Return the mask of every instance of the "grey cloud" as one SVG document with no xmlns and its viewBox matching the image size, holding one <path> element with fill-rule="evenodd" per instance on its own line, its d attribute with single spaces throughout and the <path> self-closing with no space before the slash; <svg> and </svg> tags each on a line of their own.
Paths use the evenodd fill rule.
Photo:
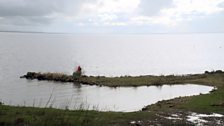
<svg viewBox="0 0 224 126">
<path fill-rule="evenodd" d="M 219 7 L 224 8 L 224 2 L 223 2 L 219 4 Z"/>
<path fill-rule="evenodd" d="M 15 16 L 12 17 L 7 17 L 7 18 L 5 17 L 1 19 L 0 18 L 1 25 L 21 25 L 19 26 L 34 25 L 32 26 L 36 25 L 49 24 L 51 21 L 52 20 L 46 17 L 40 17 L 42 18 L 33 16 L 29 17 Z"/>
<path fill-rule="evenodd" d="M 173 3 L 173 0 L 141 0 L 141 2 L 139 6 L 140 10 L 140 13 L 144 15 L 150 16 L 159 14 L 160 10 L 164 8 L 167 8 L 172 7 Z"/>
<path fill-rule="evenodd" d="M 72 11 L 72 13 L 76 13 L 79 9 L 80 5 L 83 3 L 88 2 L 88 0 L 47 0 L 1 0 L 0 3 L 0 16 L 6 17 L 7 16 L 44 16 L 49 15 L 53 13 L 68 13 Z"/>
<path fill-rule="evenodd" d="M 74 16 L 78 15 L 80 11 L 83 4 L 92 2 L 96 2 L 98 0 L 0 0 L 0 30 L 14 30 L 41 31 L 50 28 L 54 29 L 50 31 L 59 31 L 64 28 L 64 32 L 68 29 L 74 30 L 78 30 L 82 32 L 89 31 L 93 32 L 97 32 L 98 26 L 96 27 L 92 25 L 92 22 L 89 22 L 89 18 L 95 19 L 93 18 L 97 15 L 88 15 L 88 12 L 83 12 L 84 18 L 78 18 L 70 24 L 63 20 L 63 16 Z M 184 18 L 188 18 L 190 16 L 195 16 L 193 21 L 187 21 L 182 23 L 178 28 L 173 30 L 179 31 L 177 30 L 185 30 L 180 28 L 188 28 L 187 31 L 222 31 L 224 28 L 223 21 L 224 23 L 224 11 L 219 14 L 215 15 L 210 15 L 212 16 L 206 18 L 202 18 L 200 14 L 188 15 L 183 15 Z M 175 5 L 173 5 L 173 0 L 141 0 L 139 7 L 139 11 L 138 15 L 150 16 L 154 16 L 158 15 L 161 9 L 166 8 L 170 8 Z M 103 30 L 101 31 L 108 30 L 113 30 L 113 29 L 117 32 L 123 29 L 124 32 L 152 32 L 162 31 L 163 32 L 169 31 L 169 29 L 165 29 L 164 27 L 156 25 L 152 25 L 147 27 L 143 26 L 135 26 L 115 27 L 117 28 L 112 27 L 103 29 L 105 26 L 100 26 Z M 118 21 L 125 22 L 129 20 L 129 15 L 125 15 L 119 14 Z M 74 22 L 80 22 L 86 24 L 86 26 L 82 26 L 78 27 Z M 218 6 L 224 8 L 224 3 L 222 3 Z M 60 15 L 55 17 L 51 15 Z"/>
<path fill-rule="evenodd" d="M 2 27 L 9 26 L 32 26 L 45 25 L 50 23 L 57 19 L 53 16 L 52 15 L 69 16 L 74 16 L 79 12 L 81 5 L 87 2 L 93 2 L 96 0 L 0 0 L 0 24 Z M 1 26 L 0 29 L 1 31 Z"/>
<path fill-rule="evenodd" d="M 9 1 L 1 3 L 0 6 L 0 16 L 4 17 L 15 16 L 41 16 L 49 14 L 53 12 L 53 11 L 57 11 L 58 8 L 59 10 L 59 6 L 56 4 L 49 4 L 47 1 L 47 3 L 42 0 L 34 1 L 26 1 L 28 0 L 19 1 L 19 3 L 15 0 L 9 0 Z M 56 1 L 55 3 L 57 3 Z"/>
</svg>

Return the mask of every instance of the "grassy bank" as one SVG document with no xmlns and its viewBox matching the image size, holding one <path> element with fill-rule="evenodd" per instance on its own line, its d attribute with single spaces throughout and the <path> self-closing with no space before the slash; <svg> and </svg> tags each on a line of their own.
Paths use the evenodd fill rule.
<svg viewBox="0 0 224 126">
<path fill-rule="evenodd" d="M 179 84 L 190 83 L 207 85 L 216 86 L 222 86 L 224 82 L 223 78 L 224 72 L 223 72 L 219 70 L 218 71 L 208 72 L 206 71 L 205 73 L 199 74 L 178 75 L 171 75 L 163 76 L 165 75 L 157 76 L 148 75 L 144 76 L 139 76 L 133 77 L 133 76 L 113 77 L 105 77 L 101 76 L 97 77 L 90 76 L 86 77 L 81 77 L 80 80 L 86 82 L 94 83 L 98 85 L 108 86 L 112 87 L 123 86 L 148 86 L 155 85 L 172 84 Z"/>
<path fill-rule="evenodd" d="M 157 76 L 150 75 L 142 76 L 127 76 L 115 77 L 95 76 L 87 76 L 83 75 L 78 78 L 73 78 L 73 76 L 59 73 L 41 73 L 29 72 L 25 75 L 20 78 L 34 79 L 37 79 L 41 81 L 52 81 L 69 82 L 80 83 L 90 85 L 109 86 L 109 87 L 128 86 L 149 86 L 153 85 L 174 84 L 180 84 L 189 83 L 204 84 L 208 85 L 219 84 L 215 82 L 218 81 L 216 75 L 218 76 L 224 74 L 222 71 L 218 70 L 219 71 L 210 72 L 206 72 L 202 74 L 198 74 L 180 75 L 171 75 L 163 76 L 165 75 Z"/>
<path fill-rule="evenodd" d="M 180 84 L 199 79 L 203 79 L 207 77 L 205 74 L 197 74 L 195 75 L 188 75 L 176 76 L 172 75 L 164 76 L 150 76 L 152 75 L 144 76 L 140 76 L 134 77 L 130 76 L 118 77 L 82 77 L 79 79 L 85 82 L 90 82 L 100 85 L 112 87 L 125 86 L 149 86 L 154 85 L 159 86 L 165 84 Z"/>
<path fill-rule="evenodd" d="M 208 75 L 206 78 L 202 79 L 191 80 L 187 82 L 192 83 L 206 84 L 212 85 L 217 87 L 217 90 L 213 91 L 209 94 L 197 95 L 199 96 L 185 97 L 177 98 L 169 100 L 161 101 L 153 105 L 148 106 L 146 109 L 147 110 L 160 111 L 171 111 L 179 109 L 179 110 L 192 111 L 203 113 L 212 113 L 214 112 L 224 114 L 224 74 L 215 74 L 211 75 Z"/>
<path fill-rule="evenodd" d="M 219 71 L 216 72 L 207 72 L 203 74 L 190 75 L 180 76 L 150 76 L 128 77 L 107 78 L 105 77 L 82 77 L 83 81 L 89 81 L 95 83 L 99 85 L 112 86 L 134 86 L 151 85 L 174 84 L 191 83 L 198 84 L 209 85 L 217 87 L 217 89 L 209 94 L 205 94 L 197 96 L 178 98 L 170 100 L 162 101 L 144 108 L 145 111 L 134 112 L 130 113 L 112 112 L 83 111 L 76 111 L 60 110 L 48 108 L 43 108 L 15 107 L 0 105 L 0 125 L 33 125 L 31 126 L 40 125 L 68 125 L 97 126 L 103 125 L 120 126 L 137 125 L 142 126 L 151 124 L 154 125 L 158 124 L 165 125 L 194 125 L 186 120 L 189 112 L 208 113 L 217 113 L 224 114 L 224 73 Z M 167 116 L 171 116 L 172 114 L 176 114 L 180 115 L 181 120 L 176 120 L 174 121 L 166 118 Z M 212 123 L 209 122 L 207 125 L 212 125 L 217 121 L 216 117 Z M 221 122 L 224 122 L 224 118 L 221 118 Z M 133 124 L 129 123 L 133 121 Z M 224 126 L 224 123 L 220 124 Z"/>
<path fill-rule="evenodd" d="M 160 110 L 167 111 L 175 109 L 178 109 L 192 111 L 207 113 L 216 112 L 224 114 L 224 73 L 218 72 L 219 73 L 215 72 L 217 73 L 203 74 L 206 76 L 203 78 L 197 78 L 183 81 L 186 83 L 190 83 L 199 84 L 216 86 L 217 88 L 218 89 L 214 91 L 209 94 L 205 94 L 197 96 L 189 97 L 178 98 L 170 100 L 162 101 L 159 102 L 153 105 L 148 106 L 147 109 L 149 110 L 153 110 L 157 111 Z"/>
<path fill-rule="evenodd" d="M 47 108 L 41 108 L 19 107 L 12 107 L 8 106 L 0 105 L 0 125 L 2 126 L 7 125 L 18 125 L 25 126 L 23 125 L 40 126 L 70 126 L 68 125 L 75 126 L 106 126 L 104 125 L 113 126 L 117 126 L 115 125 L 124 126 L 129 125 L 131 119 L 132 120 L 143 120 L 145 121 L 149 119 L 153 119 L 154 118 L 154 114 L 146 112 L 134 112 L 130 113 L 108 112 L 84 111 L 86 110 L 80 111 L 74 111 L 62 110 Z"/>
</svg>

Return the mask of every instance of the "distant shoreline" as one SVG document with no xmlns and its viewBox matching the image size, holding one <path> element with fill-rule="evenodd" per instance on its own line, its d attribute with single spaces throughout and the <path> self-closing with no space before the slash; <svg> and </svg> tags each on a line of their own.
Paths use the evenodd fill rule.
<svg viewBox="0 0 224 126">
<path fill-rule="evenodd" d="M 61 32 L 49 32 L 33 31 L 0 31 L 0 33 L 30 33 L 45 34 L 77 34 L 84 35 L 82 34 L 86 35 L 84 34 L 89 35 L 96 35 L 100 34 L 105 35 L 111 35 L 109 34 L 114 35 L 148 35 L 152 34 L 150 35 L 156 34 L 161 35 L 165 34 L 168 35 L 183 34 L 220 34 L 224 33 L 224 31 L 216 32 L 172 32 L 168 33 L 170 32 L 166 32 L 150 33 L 80 33 L 64 32 L 65 33 Z"/>
</svg>

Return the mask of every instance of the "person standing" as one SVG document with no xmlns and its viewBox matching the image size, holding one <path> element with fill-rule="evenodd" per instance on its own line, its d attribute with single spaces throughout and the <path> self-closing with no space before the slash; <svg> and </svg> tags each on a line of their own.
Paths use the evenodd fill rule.
<svg viewBox="0 0 224 126">
<path fill-rule="evenodd" d="M 76 79 L 79 79 L 77 78 L 81 77 L 82 73 L 82 68 L 79 66 L 78 66 L 73 73 L 73 77 Z"/>
</svg>

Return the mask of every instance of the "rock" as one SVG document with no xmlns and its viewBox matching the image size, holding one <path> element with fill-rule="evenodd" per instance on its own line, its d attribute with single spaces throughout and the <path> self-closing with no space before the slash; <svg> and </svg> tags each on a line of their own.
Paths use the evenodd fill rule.
<svg viewBox="0 0 224 126">
<path fill-rule="evenodd" d="M 40 81 L 45 80 L 50 81 L 65 82 L 70 82 L 89 85 L 99 85 L 94 82 L 92 80 L 91 82 L 87 81 L 82 81 L 78 79 L 80 78 L 74 78 L 73 76 L 59 73 L 41 73 L 31 72 L 27 72 L 27 74 L 20 77 L 21 78 L 32 79 L 30 80 L 36 79 Z M 86 75 L 85 77 L 87 77 Z"/>
<path fill-rule="evenodd" d="M 142 108 L 142 111 L 147 111 L 148 109 L 146 106 Z"/>
</svg>

